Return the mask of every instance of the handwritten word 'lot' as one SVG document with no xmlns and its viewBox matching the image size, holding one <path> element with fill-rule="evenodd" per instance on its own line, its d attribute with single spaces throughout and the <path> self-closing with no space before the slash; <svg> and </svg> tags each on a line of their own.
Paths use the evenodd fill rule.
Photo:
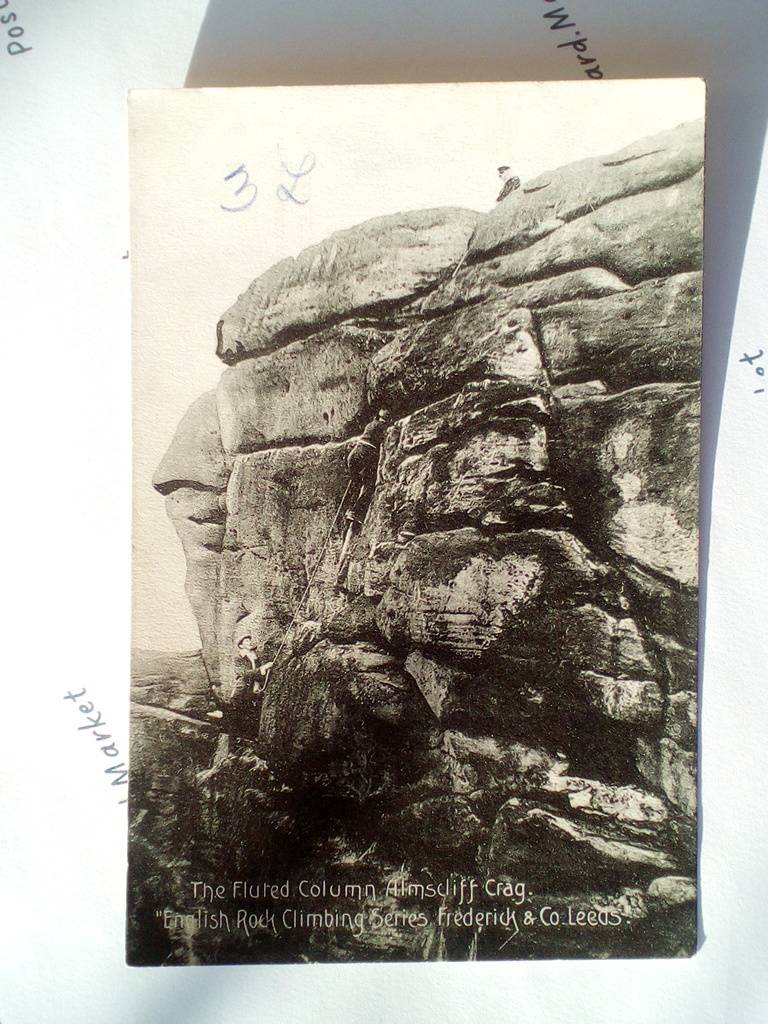
<svg viewBox="0 0 768 1024">
<path fill-rule="evenodd" d="M 559 30 L 574 29 L 574 38 L 557 43 L 558 48 L 571 48 L 587 76 L 593 79 L 601 79 L 605 76 L 596 58 L 590 56 L 587 52 L 588 37 L 581 34 L 563 6 L 546 9 L 542 16 L 550 22 L 549 26 L 550 30 Z M 544 0 L 544 4 L 551 4 L 557 0 Z"/>
<path fill-rule="evenodd" d="M 763 359 L 764 355 L 763 349 L 756 354 L 751 356 L 745 352 L 738 362 L 746 363 L 752 368 L 758 377 L 763 378 L 765 374 L 765 370 L 764 366 L 759 364 L 759 360 Z M 753 394 L 764 393 L 765 387 L 754 389 Z M 758 365 L 753 364 L 758 363 Z"/>
<path fill-rule="evenodd" d="M 79 693 L 68 692 L 62 699 L 71 700 L 85 720 L 85 724 L 79 725 L 77 730 L 89 733 L 97 743 L 102 754 L 109 758 L 115 758 L 120 756 L 119 750 L 113 741 L 112 735 L 102 731 L 107 724 L 102 718 L 100 712 L 96 710 L 92 701 L 86 699 L 81 705 L 77 703 L 86 696 L 87 689 L 83 688 Z M 123 761 L 118 764 L 110 763 L 103 771 L 112 777 L 111 785 L 126 785 L 128 778 L 128 769 Z M 126 803 L 127 799 L 119 800 L 120 805 Z"/>
<path fill-rule="evenodd" d="M 275 186 L 275 194 L 280 201 L 302 206 L 309 202 L 305 180 L 315 167 L 316 159 L 313 153 L 307 152 L 298 165 L 293 165 L 281 160 L 278 182 Z M 259 186 L 251 180 L 247 167 L 242 163 L 223 178 L 232 190 L 231 200 L 226 204 L 221 203 L 220 208 L 226 212 L 237 213 L 247 210 L 255 201 L 259 194 Z M 232 200 L 241 200 L 236 205 Z"/>
</svg>

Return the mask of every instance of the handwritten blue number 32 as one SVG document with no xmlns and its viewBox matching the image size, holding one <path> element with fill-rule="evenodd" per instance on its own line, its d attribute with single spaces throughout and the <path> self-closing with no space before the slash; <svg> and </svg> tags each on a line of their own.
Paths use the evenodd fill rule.
<svg viewBox="0 0 768 1024">
<path fill-rule="evenodd" d="M 284 172 L 291 180 L 289 184 L 281 183 L 276 190 L 276 195 L 282 202 L 292 202 L 298 205 L 304 205 L 310 200 L 299 198 L 296 193 L 299 181 L 311 172 L 315 166 L 316 160 L 313 153 L 306 153 L 297 171 L 292 170 L 284 161 L 280 161 Z M 239 206 L 231 206 L 220 204 L 220 208 L 228 212 L 241 212 L 249 208 L 258 196 L 258 186 L 251 181 L 243 163 L 224 177 L 225 182 L 231 181 L 241 175 L 243 179 L 234 192 L 234 196 L 238 197 L 250 190 L 249 198 Z"/>
</svg>

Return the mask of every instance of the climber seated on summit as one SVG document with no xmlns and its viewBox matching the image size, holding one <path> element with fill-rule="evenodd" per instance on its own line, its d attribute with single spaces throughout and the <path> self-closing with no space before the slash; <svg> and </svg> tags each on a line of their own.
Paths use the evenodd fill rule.
<svg viewBox="0 0 768 1024">
<path fill-rule="evenodd" d="M 347 458 L 347 465 L 350 477 L 351 506 L 346 513 L 347 520 L 352 523 L 362 523 L 373 494 L 377 476 L 380 446 L 391 418 L 390 410 L 383 408 L 378 411 L 375 418 L 366 425 L 360 437 L 355 439 Z"/>
<path fill-rule="evenodd" d="M 519 177 L 514 174 L 509 166 L 503 165 L 498 168 L 498 174 L 504 184 L 497 198 L 496 203 L 500 202 L 506 198 L 513 191 L 519 188 L 521 182 Z"/>
</svg>

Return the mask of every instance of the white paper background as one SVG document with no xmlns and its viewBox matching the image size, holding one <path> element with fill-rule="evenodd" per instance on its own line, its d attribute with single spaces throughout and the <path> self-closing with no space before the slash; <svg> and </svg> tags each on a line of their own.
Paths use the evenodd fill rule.
<svg viewBox="0 0 768 1024">
<path fill-rule="evenodd" d="M 767 396 L 752 394 L 759 381 L 738 357 L 766 347 L 764 269 L 768 252 L 768 186 L 763 154 L 768 85 L 765 67 L 768 15 L 764 2 L 564 1 L 609 77 L 705 75 L 709 81 L 705 334 L 704 526 L 705 530 L 706 635 L 702 683 L 702 950 L 690 961 L 141 969 L 123 967 L 125 814 L 64 691 L 86 686 L 122 751 L 127 749 L 130 546 L 130 362 L 125 94 L 128 88 L 180 86 L 193 55 L 189 84 L 260 84 L 353 81 L 579 78 L 578 64 L 541 19 L 545 0 L 393 2 L 376 9 L 346 0 L 240 4 L 214 1 L 200 36 L 203 0 L 121 4 L 84 0 L 21 0 L 9 4 L 32 52 L 8 57 L 0 24 L 2 219 L 0 281 L 3 317 L 4 609 L 2 779 L 2 961 L 0 965 L 1 1024 L 245 1021 L 433 1021 L 460 1024 L 481 1018 L 526 1022 L 758 1024 L 768 1017 L 768 968 L 762 922 L 766 900 L 763 777 L 768 721 L 765 675 L 766 568 L 764 448 Z"/>
</svg>

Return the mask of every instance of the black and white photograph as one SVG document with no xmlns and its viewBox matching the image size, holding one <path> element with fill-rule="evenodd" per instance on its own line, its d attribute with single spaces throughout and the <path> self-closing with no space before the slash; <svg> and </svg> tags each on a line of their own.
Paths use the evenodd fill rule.
<svg viewBox="0 0 768 1024">
<path fill-rule="evenodd" d="M 218 89 L 133 92 L 130 101 L 134 383 L 133 596 L 127 916 L 127 963 L 147 965 L 689 957 L 697 948 L 697 673 L 700 371 L 705 87 L 699 78 L 624 81 Z"/>
</svg>

